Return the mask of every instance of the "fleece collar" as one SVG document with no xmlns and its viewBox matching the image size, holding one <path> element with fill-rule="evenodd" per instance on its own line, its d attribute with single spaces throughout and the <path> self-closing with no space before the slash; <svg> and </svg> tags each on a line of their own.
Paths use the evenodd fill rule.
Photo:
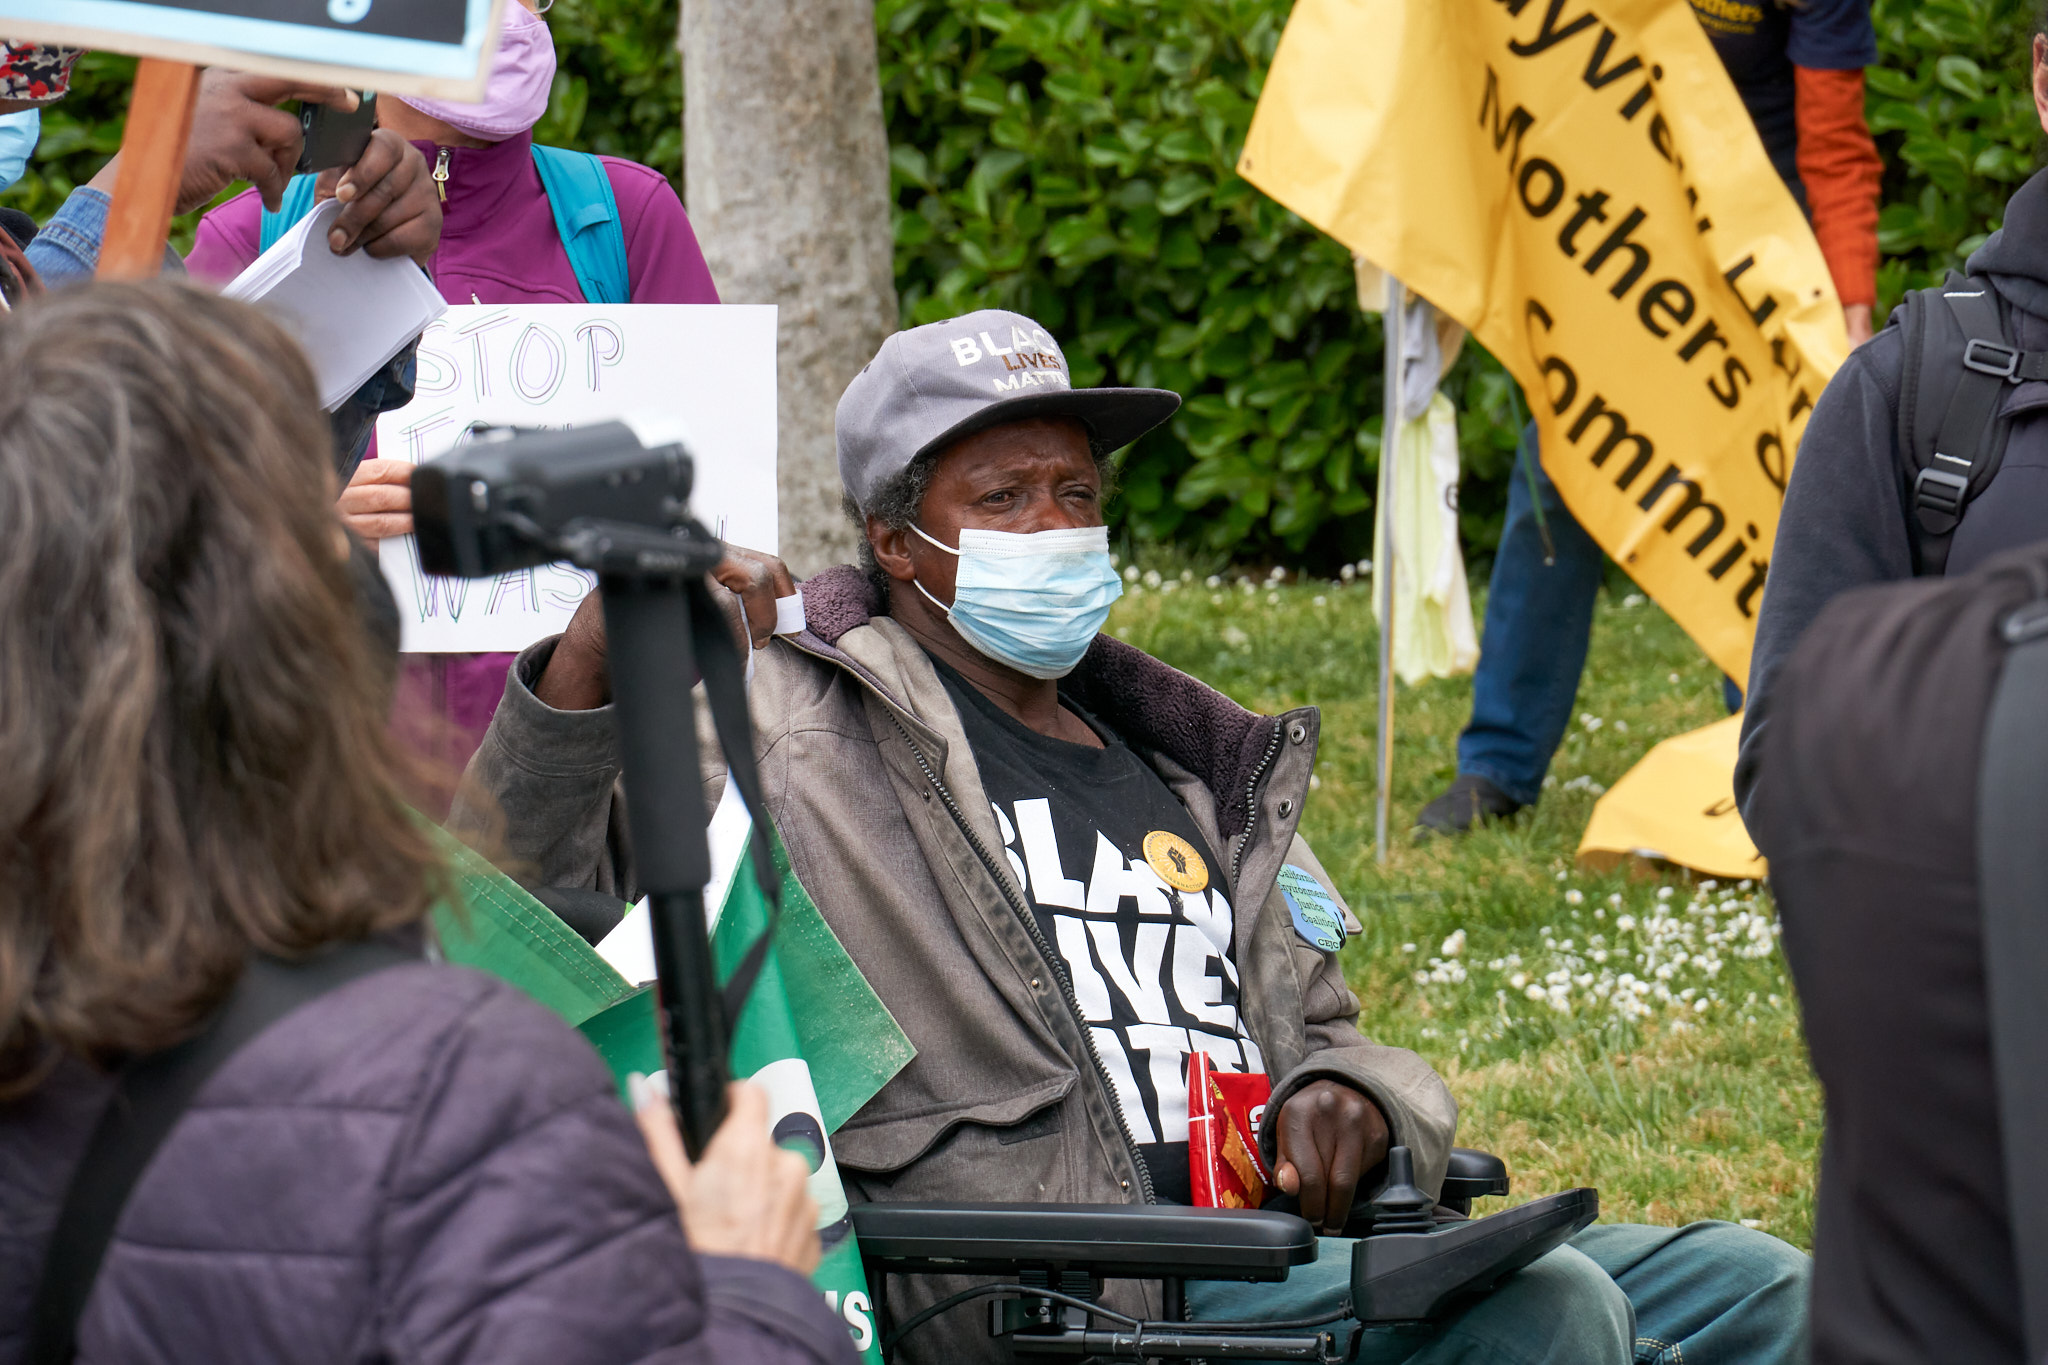
<svg viewBox="0 0 2048 1365">
<path fill-rule="evenodd" d="M 1061 694 L 1112 727 L 1130 746 L 1158 752 L 1198 778 L 1218 800 L 1218 825 L 1226 837 L 1248 825 L 1253 783 L 1269 766 L 1280 739 L 1281 721 L 1246 710 L 1216 690 L 1111 636 L 1099 634 L 1076 670 L 1060 683 Z M 837 647 L 843 635 L 880 615 L 881 604 L 866 574 L 850 564 L 826 570 L 803 584 L 809 648 L 865 673 Z"/>
</svg>

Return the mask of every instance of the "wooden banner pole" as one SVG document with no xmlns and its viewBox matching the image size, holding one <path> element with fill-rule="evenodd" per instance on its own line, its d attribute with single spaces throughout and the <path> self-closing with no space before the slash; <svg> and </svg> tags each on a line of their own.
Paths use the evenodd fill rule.
<svg viewBox="0 0 2048 1365">
<path fill-rule="evenodd" d="M 198 95 L 201 68 L 196 65 L 144 57 L 138 65 L 122 142 L 121 157 L 97 274 L 102 279 L 151 279 L 160 272 L 171 219 L 174 213 Z"/>
</svg>

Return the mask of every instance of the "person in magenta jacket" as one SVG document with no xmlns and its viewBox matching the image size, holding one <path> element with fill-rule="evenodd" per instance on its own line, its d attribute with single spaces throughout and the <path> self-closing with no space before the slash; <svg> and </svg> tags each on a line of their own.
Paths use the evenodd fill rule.
<svg viewBox="0 0 2048 1365">
<path fill-rule="evenodd" d="M 386 95 L 378 100 L 379 123 L 414 142 L 425 158 L 442 195 L 442 236 L 428 268 L 444 297 L 453 304 L 579 303 L 584 301 L 532 157 L 532 128 L 544 112 L 557 63 L 547 25 L 526 0 L 506 5 L 503 34 L 482 104 L 461 104 Z M 619 158 L 602 157 L 621 218 L 633 304 L 716 304 L 719 296 L 683 206 L 665 176 L 650 167 Z M 425 728 L 435 755 L 459 772 L 480 739 L 500 698 L 514 654 L 411 656 L 403 695 L 408 729 Z M 262 204 L 253 188 L 204 215 L 185 265 L 198 279 L 229 281 L 259 256 Z M 368 541 L 411 532 L 408 462 L 376 459 L 374 445 L 343 496 L 342 510 L 356 533 Z M 442 722 L 429 728 L 411 725 L 422 709 Z"/>
</svg>

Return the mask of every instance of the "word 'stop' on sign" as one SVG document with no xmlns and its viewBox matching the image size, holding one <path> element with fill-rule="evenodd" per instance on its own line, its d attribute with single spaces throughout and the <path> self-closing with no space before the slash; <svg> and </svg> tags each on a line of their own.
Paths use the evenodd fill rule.
<svg viewBox="0 0 2048 1365">
<path fill-rule="evenodd" d="M 0 0 L 0 33 L 13 41 L 59 44 L 235 68 L 298 80 L 458 99 L 480 97 L 485 65 L 495 44 L 501 5 L 520 0 L 160 0 Z"/>
</svg>

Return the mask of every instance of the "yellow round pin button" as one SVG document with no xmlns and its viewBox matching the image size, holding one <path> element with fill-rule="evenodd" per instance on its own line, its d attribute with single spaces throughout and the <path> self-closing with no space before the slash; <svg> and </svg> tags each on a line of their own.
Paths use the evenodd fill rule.
<svg viewBox="0 0 2048 1365">
<path fill-rule="evenodd" d="M 1143 852 L 1148 864 L 1168 886 L 1185 893 L 1200 893 L 1209 885 L 1209 872 L 1202 857 L 1188 841 L 1169 831 L 1156 830 L 1147 834 L 1143 843 Z"/>
</svg>

